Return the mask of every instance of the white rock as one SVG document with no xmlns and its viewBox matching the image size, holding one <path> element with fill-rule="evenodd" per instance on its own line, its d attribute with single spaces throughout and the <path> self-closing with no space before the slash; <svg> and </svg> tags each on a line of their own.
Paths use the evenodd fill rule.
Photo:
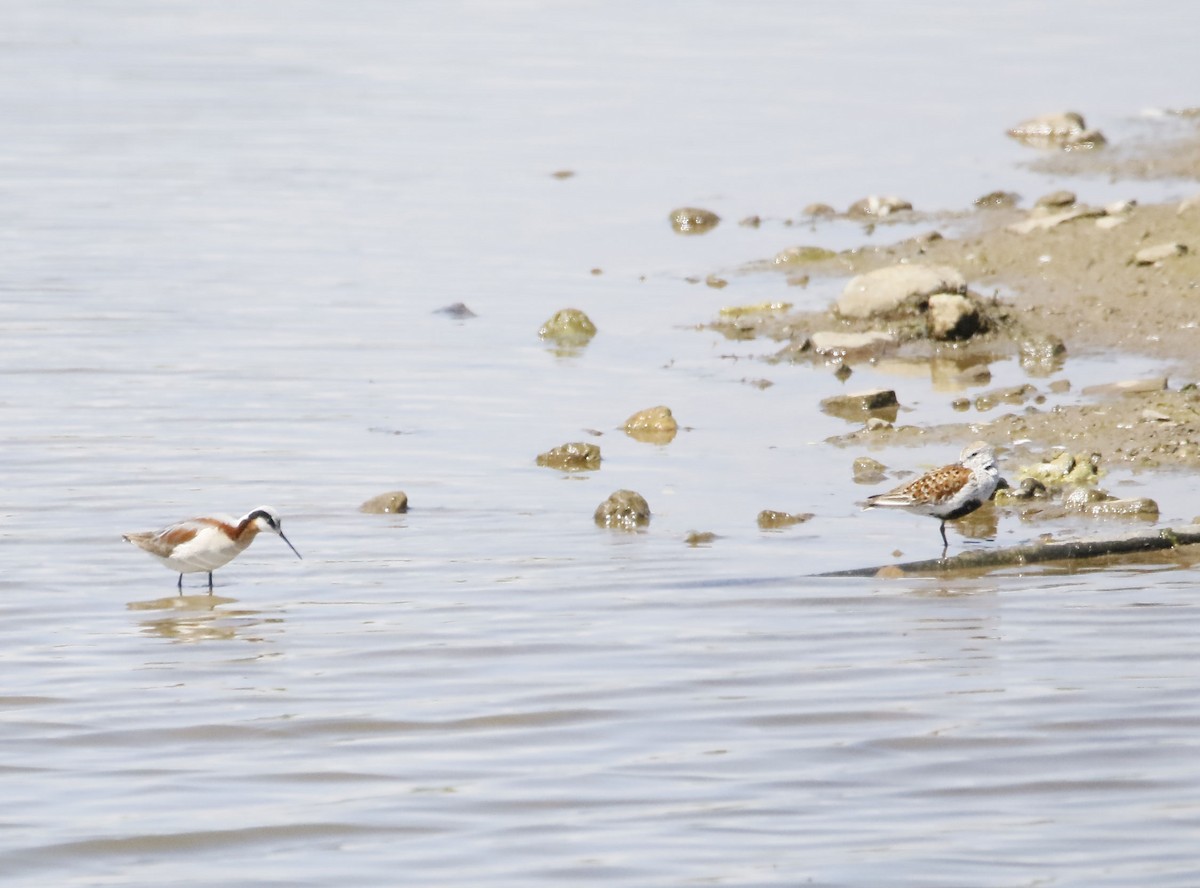
<svg viewBox="0 0 1200 888">
<path fill-rule="evenodd" d="M 833 331 L 818 331 L 811 334 L 810 341 L 813 349 L 820 354 L 842 354 L 869 349 L 897 342 L 897 335 L 882 331 L 872 331 L 860 333 L 852 333 Z"/>
<path fill-rule="evenodd" d="M 1169 242 L 1142 249 L 1135 254 L 1134 261 L 1136 265 L 1151 265 L 1167 259 L 1186 254 L 1189 250 L 1184 244 L 1176 242 Z"/>
<path fill-rule="evenodd" d="M 966 280 L 957 269 L 944 265 L 903 264 L 875 270 L 852 278 L 846 285 L 836 304 L 836 312 L 846 318 L 861 318 L 892 313 L 907 305 L 926 301 L 935 293 L 966 293 Z"/>
<path fill-rule="evenodd" d="M 938 293 L 930 297 L 928 302 L 927 321 L 929 333 L 934 339 L 943 340 L 968 338 L 979 330 L 980 322 L 978 308 L 974 302 L 965 296 L 955 293 Z"/>
</svg>

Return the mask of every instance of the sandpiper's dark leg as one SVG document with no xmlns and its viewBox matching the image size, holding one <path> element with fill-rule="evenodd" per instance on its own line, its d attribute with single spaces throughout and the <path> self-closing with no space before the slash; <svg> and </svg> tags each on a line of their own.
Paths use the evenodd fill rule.
<svg viewBox="0 0 1200 888">
<path fill-rule="evenodd" d="M 941 538 L 943 539 L 944 549 L 948 549 L 948 543 L 945 531 L 945 523 L 944 519 L 941 523 L 940 528 Z"/>
<path fill-rule="evenodd" d="M 183 573 L 180 573 L 178 582 L 177 586 L 179 590 L 179 594 L 182 595 L 182 585 Z"/>
<path fill-rule="evenodd" d="M 208 584 L 209 594 L 212 595 L 213 591 L 213 578 L 212 571 L 208 571 Z"/>
</svg>

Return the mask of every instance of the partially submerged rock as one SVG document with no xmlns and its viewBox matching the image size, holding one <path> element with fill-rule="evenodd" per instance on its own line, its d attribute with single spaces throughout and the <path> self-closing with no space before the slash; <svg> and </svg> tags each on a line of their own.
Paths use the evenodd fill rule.
<svg viewBox="0 0 1200 888">
<path fill-rule="evenodd" d="M 893 423 L 898 413 L 898 402 L 894 389 L 873 389 L 867 391 L 837 395 L 825 398 L 820 403 L 821 409 L 828 414 L 852 421 L 863 421 L 869 416 L 874 416 Z"/>
<path fill-rule="evenodd" d="M 623 489 L 616 491 L 598 506 L 594 514 L 594 522 L 600 526 L 626 530 L 634 530 L 648 525 L 651 517 L 650 509 L 645 499 L 635 491 Z"/>
<path fill-rule="evenodd" d="M 881 483 L 886 477 L 886 466 L 877 460 L 870 457 L 863 456 L 855 459 L 852 466 L 854 482 L 858 484 L 873 485 Z"/>
<path fill-rule="evenodd" d="M 673 440 L 678 430 L 678 424 L 670 409 L 664 405 L 660 405 L 639 411 L 628 418 L 623 426 L 625 433 L 639 441 L 664 444 Z"/>
<path fill-rule="evenodd" d="M 885 217 L 898 212 L 912 210 L 912 204 L 894 195 L 887 196 L 871 195 L 855 202 L 848 208 L 847 215 L 851 217 L 860 217 L 876 218 Z"/>
<path fill-rule="evenodd" d="M 1035 148 L 1065 150 L 1087 150 L 1106 145 L 1106 139 L 1099 130 L 1088 128 L 1082 116 L 1076 112 L 1062 112 L 1041 115 L 1021 122 L 1006 132 L 1009 136 L 1024 144 Z"/>
<path fill-rule="evenodd" d="M 1063 501 L 1067 511 L 1095 517 L 1131 517 L 1146 520 L 1156 520 L 1159 514 L 1159 507 L 1152 498 L 1130 498 L 1120 499 L 1106 495 L 1097 498 L 1073 500 L 1071 495 Z"/>
<path fill-rule="evenodd" d="M 813 513 L 791 513 L 773 510 L 762 510 L 757 517 L 757 523 L 760 529 L 778 529 L 806 522 L 813 517 Z"/>
<path fill-rule="evenodd" d="M 539 337 L 562 345 L 583 345 L 589 342 L 597 332 L 595 325 L 583 311 L 571 307 L 557 312 L 543 324 L 539 331 Z"/>
<path fill-rule="evenodd" d="M 823 261 L 834 258 L 838 255 L 833 251 L 825 248 L 810 246 L 792 246 L 776 254 L 773 261 L 776 266 L 799 266 Z"/>
<path fill-rule="evenodd" d="M 408 509 L 408 497 L 404 491 L 390 491 L 373 497 L 361 504 L 360 512 L 371 514 L 382 514 L 405 513 Z"/>
<path fill-rule="evenodd" d="M 974 206 L 981 209 L 1002 209 L 1015 207 L 1020 201 L 1020 196 L 1014 192 L 996 190 L 976 198 L 974 202 Z"/>
<path fill-rule="evenodd" d="M 819 331 L 813 333 L 809 339 L 812 349 L 822 355 L 844 356 L 852 353 L 876 351 L 885 346 L 897 344 L 899 338 L 893 333 L 882 331 L 870 331 L 861 333 L 834 331 Z"/>
<path fill-rule="evenodd" d="M 1050 459 L 1037 463 L 1020 467 L 1016 475 L 1017 479 L 1028 478 L 1034 479 L 1050 489 L 1060 489 L 1067 485 L 1086 485 L 1095 483 L 1099 476 L 1099 454 L 1091 453 L 1072 454 L 1063 450 Z"/>
<path fill-rule="evenodd" d="M 1082 392 L 1086 396 L 1105 396 L 1139 394 L 1145 394 L 1164 391 L 1167 387 L 1167 377 L 1162 376 L 1143 379 L 1129 380 L 1095 385 L 1085 387 Z"/>
<path fill-rule="evenodd" d="M 464 302 L 457 302 L 435 310 L 434 313 L 448 316 L 455 319 L 464 320 L 478 316 Z"/>
<path fill-rule="evenodd" d="M 669 217 L 671 225 L 680 234 L 700 234 L 705 233 L 716 227 L 720 220 L 719 216 L 715 213 L 705 209 L 690 207 L 683 207 L 672 211 Z"/>
<path fill-rule="evenodd" d="M 599 446 L 591 443 L 581 442 L 573 442 L 558 446 L 537 456 L 536 461 L 538 465 L 549 467 L 565 471 L 585 471 L 599 469 L 601 461 L 601 454 Z"/>
</svg>

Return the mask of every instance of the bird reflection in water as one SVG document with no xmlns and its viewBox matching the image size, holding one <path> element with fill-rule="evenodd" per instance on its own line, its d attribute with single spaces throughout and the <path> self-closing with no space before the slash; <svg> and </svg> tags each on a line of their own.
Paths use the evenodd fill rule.
<svg viewBox="0 0 1200 888">
<path fill-rule="evenodd" d="M 127 610 L 142 612 L 146 615 L 140 622 L 142 634 L 178 642 L 195 642 L 213 640 L 238 640 L 250 642 L 266 641 L 261 628 L 268 624 L 284 622 L 280 616 L 265 617 L 259 610 L 226 607 L 238 603 L 236 599 L 206 594 L 181 596 L 173 592 L 169 597 L 127 603 Z"/>
</svg>

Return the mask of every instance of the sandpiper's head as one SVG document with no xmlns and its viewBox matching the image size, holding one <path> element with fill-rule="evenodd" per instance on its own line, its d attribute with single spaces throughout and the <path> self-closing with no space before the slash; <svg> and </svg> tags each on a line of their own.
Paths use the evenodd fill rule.
<svg viewBox="0 0 1200 888">
<path fill-rule="evenodd" d="M 996 468 L 996 452 L 993 446 L 983 441 L 976 441 L 964 447 L 960 457 L 960 464 L 969 469 L 984 471 Z"/>
<path fill-rule="evenodd" d="M 285 536 L 282 530 L 282 519 L 276 510 L 265 506 L 257 508 L 246 516 L 244 521 L 255 526 L 258 531 L 270 531 L 279 535 L 298 557 L 301 558 L 300 554 Z"/>
</svg>

